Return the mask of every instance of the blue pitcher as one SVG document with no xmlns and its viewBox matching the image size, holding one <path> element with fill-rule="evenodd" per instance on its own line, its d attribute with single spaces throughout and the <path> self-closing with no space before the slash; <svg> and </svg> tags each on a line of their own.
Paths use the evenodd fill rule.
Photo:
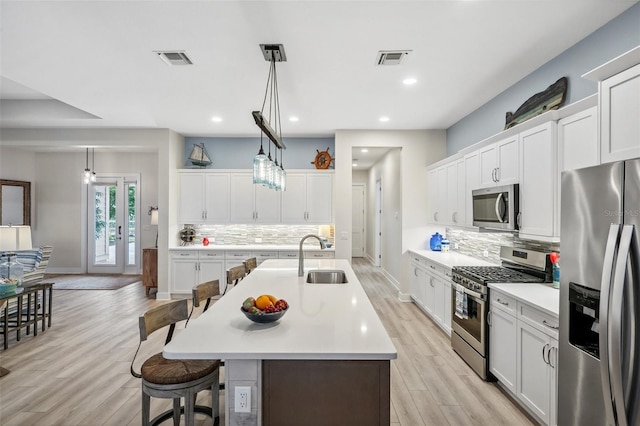
<svg viewBox="0 0 640 426">
<path fill-rule="evenodd" d="M 431 237 L 430 242 L 430 247 L 432 251 L 441 251 L 441 243 L 444 237 L 437 232 Z"/>
</svg>

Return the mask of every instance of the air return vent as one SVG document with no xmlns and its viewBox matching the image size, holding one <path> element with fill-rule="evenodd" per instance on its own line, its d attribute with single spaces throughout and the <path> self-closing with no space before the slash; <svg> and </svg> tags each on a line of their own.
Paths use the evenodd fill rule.
<svg viewBox="0 0 640 426">
<path fill-rule="evenodd" d="M 379 51 L 377 56 L 376 65 L 399 65 L 403 60 L 411 51 L 409 50 L 396 50 L 394 51 Z"/>
<path fill-rule="evenodd" d="M 163 61 L 169 65 L 192 65 L 192 61 L 189 58 L 184 51 L 154 51 Z"/>
</svg>

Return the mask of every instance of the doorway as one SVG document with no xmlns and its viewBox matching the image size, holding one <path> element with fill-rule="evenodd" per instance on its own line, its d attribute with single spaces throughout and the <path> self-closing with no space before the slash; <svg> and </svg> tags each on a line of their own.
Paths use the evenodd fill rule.
<svg viewBox="0 0 640 426">
<path fill-rule="evenodd" d="M 118 274 L 138 274 L 140 270 L 139 229 L 139 175 L 128 175 L 124 176 L 101 176 L 89 185 L 89 193 L 87 204 L 88 219 L 87 224 L 87 252 L 88 256 L 87 269 L 89 273 Z"/>
<path fill-rule="evenodd" d="M 382 186 L 381 179 L 376 180 L 375 201 L 375 233 L 374 231 L 375 242 L 374 265 L 380 268 L 381 264 L 381 241 L 382 237 L 381 233 L 382 215 Z"/>
<path fill-rule="evenodd" d="M 365 186 L 362 184 L 353 184 L 352 187 L 352 257 L 364 257 L 365 249 Z"/>
</svg>

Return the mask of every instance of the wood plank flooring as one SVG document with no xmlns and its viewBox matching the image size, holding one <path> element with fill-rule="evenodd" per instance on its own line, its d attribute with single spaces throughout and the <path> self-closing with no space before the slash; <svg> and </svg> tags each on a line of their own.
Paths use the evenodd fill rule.
<svg viewBox="0 0 640 426">
<path fill-rule="evenodd" d="M 140 313 L 163 302 L 145 297 L 143 286 L 135 284 L 116 290 L 70 290 L 54 292 L 54 313 L 52 327 L 36 337 L 24 335 L 19 343 L 11 336 L 9 349 L 0 353 L 0 365 L 12 371 L 0 380 L 0 424 L 4 426 L 17 425 L 139 425 L 141 401 L 140 381 L 129 374 L 129 366 L 139 340 L 137 318 Z M 391 363 L 391 424 L 405 426 L 436 425 L 532 425 L 531 420 L 492 383 L 483 382 L 451 349 L 448 337 L 413 304 L 399 302 L 394 289 L 379 270 L 363 259 L 354 259 L 353 267 L 398 350 L 398 359 Z M 137 370 L 144 359 L 162 348 L 165 332 L 159 332 L 144 343 L 136 362 Z M 170 407 L 170 400 L 151 399 L 152 417 Z M 197 425 L 210 425 L 212 420 L 198 414 Z M 206 404 L 206 392 L 198 397 Z M 221 394 L 221 410 L 223 414 L 224 395 Z"/>
</svg>

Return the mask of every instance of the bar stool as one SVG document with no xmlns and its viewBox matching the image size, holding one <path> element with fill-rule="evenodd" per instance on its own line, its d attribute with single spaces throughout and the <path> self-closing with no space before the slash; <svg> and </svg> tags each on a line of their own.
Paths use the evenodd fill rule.
<svg viewBox="0 0 640 426">
<path fill-rule="evenodd" d="M 257 261 L 255 257 L 245 260 L 243 263 L 245 267 L 246 273 L 247 275 L 257 268 Z"/>
<path fill-rule="evenodd" d="M 227 281 L 223 295 L 225 294 L 229 287 L 229 286 L 233 286 L 237 285 L 239 281 L 243 279 L 246 275 L 246 269 L 244 264 L 227 269 L 226 272 L 226 277 Z"/>
</svg>

